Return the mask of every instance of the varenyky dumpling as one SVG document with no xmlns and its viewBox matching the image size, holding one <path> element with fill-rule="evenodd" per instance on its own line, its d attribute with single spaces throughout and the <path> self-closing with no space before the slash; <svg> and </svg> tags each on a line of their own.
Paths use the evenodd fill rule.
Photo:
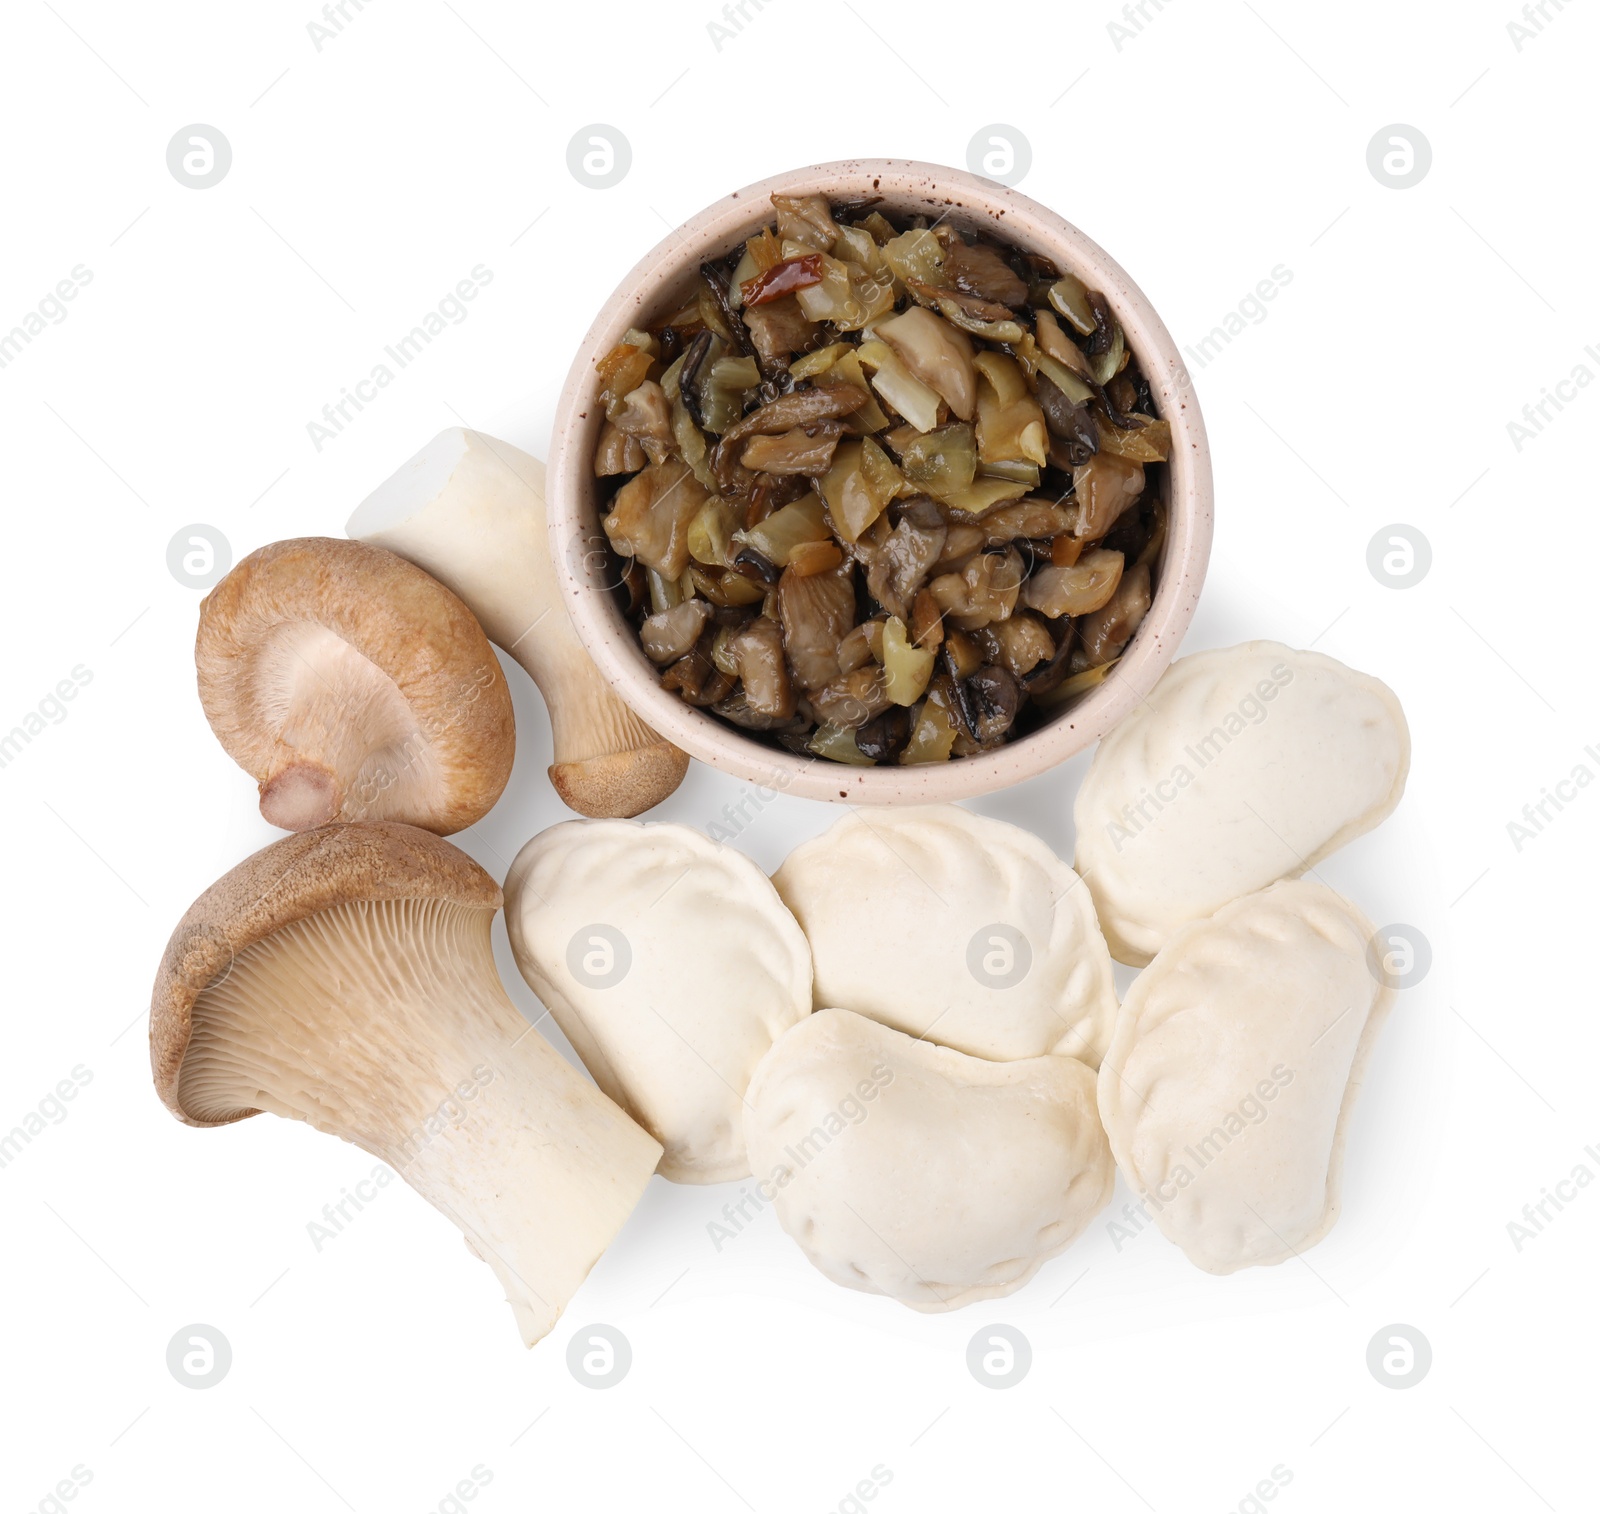
<svg viewBox="0 0 1600 1514">
<path fill-rule="evenodd" d="M 1088 893 L 1079 877 L 1038 838 L 1014 826 L 949 805 L 849 813 L 822 835 L 796 848 L 772 880 L 807 934 L 815 965 L 815 1005 L 847 1009 L 971 1055 L 1004 1061 L 1059 1052 L 1098 1065 L 1117 1009 L 1111 963 Z"/>
<path fill-rule="evenodd" d="M 1076 868 L 1088 885 L 1113 956 L 1132 965 L 1146 964 L 1179 927 L 1280 878 L 1297 876 L 1389 815 L 1402 795 L 1409 763 L 1409 733 L 1397 698 L 1382 682 L 1323 655 L 1261 640 L 1174 661 L 1145 702 L 1101 740 L 1075 802 Z"/>
<path fill-rule="evenodd" d="M 532 838 L 514 862 L 505 887 L 507 928 L 519 968 L 604 1091 L 663 1144 L 660 1173 L 674 1181 L 709 1184 L 747 1176 L 740 1102 L 752 1071 L 775 1040 L 811 1010 L 811 959 L 804 935 L 760 868 L 741 854 L 683 825 L 594 819 L 562 823 Z"/>
<path fill-rule="evenodd" d="M 1095 1108 L 1094 1075 L 1082 1061 L 1060 1055 L 994 1063 L 916 1039 L 850 1011 L 823 1008 L 792 1028 L 762 1060 L 748 1088 L 745 1127 L 752 1172 L 774 1204 L 780 1222 L 821 1272 L 843 1286 L 886 1295 L 923 1312 L 939 1312 L 1014 1292 L 1074 1239 L 1110 1199 L 1115 1169 Z"/>
<path fill-rule="evenodd" d="M 1379 981 L 1367 958 L 1373 929 L 1353 905 L 1320 883 L 1287 880 L 1227 905 L 1210 919 L 1181 928 L 1135 981 L 1124 1000 L 1098 1082 L 1098 1107 L 1118 1165 L 1158 1227 L 1201 1268 L 1219 1274 L 1284 1260 L 1321 1240 L 1337 1218 L 1343 1149 L 1349 1113 L 1393 991 Z"/>
</svg>

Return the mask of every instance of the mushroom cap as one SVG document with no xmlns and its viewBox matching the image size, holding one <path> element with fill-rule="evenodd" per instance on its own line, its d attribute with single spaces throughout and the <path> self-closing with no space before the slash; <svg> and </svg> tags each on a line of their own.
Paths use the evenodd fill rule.
<svg viewBox="0 0 1600 1514">
<path fill-rule="evenodd" d="M 286 926 L 325 909 L 351 902 L 438 898 L 495 912 L 502 905 L 502 892 L 495 880 L 470 857 L 432 832 L 396 822 L 337 823 L 285 837 L 250 856 L 209 887 L 188 909 L 170 938 L 159 967 L 152 995 L 150 1029 L 152 1069 L 157 1092 L 174 1115 L 192 1126 L 230 1123 L 193 1118 L 179 1103 L 179 1076 L 192 1034 L 194 1002 L 207 987 L 226 976 L 237 954 Z"/>
<path fill-rule="evenodd" d="M 445 834 L 463 829 L 486 814 L 506 786 L 515 753 L 514 717 L 507 683 L 482 628 L 460 598 L 417 566 L 381 547 L 336 538 L 300 538 L 267 545 L 243 558 L 202 602 L 195 649 L 199 694 L 208 721 L 226 752 L 261 784 L 263 816 L 283 828 L 298 830 L 335 820 L 400 820 Z"/>
</svg>

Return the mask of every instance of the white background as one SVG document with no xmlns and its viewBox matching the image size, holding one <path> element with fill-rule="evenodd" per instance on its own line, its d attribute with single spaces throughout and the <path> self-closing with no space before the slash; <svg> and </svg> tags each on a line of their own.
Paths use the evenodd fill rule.
<svg viewBox="0 0 1600 1514">
<path fill-rule="evenodd" d="M 1301 8 L 1276 0 L 1173 0 L 1115 46 L 1106 5 L 950 6 L 871 0 L 774 0 L 717 49 L 711 3 L 535 7 L 494 0 L 372 0 L 318 51 L 311 0 L 235 5 L 14 0 L 6 8 L 0 331 L 82 263 L 93 281 L 0 375 L 0 489 L 8 532 L 0 730 L 83 665 L 93 680 L 0 774 L 7 954 L 0 1130 L 10 1129 L 81 1063 L 93 1081 L 0 1175 L 0 1490 L 7 1510 L 38 1510 L 75 1465 L 93 1474 L 72 1509 L 439 1510 L 475 1466 L 493 1474 L 470 1507 L 838 1511 L 875 1465 L 893 1473 L 872 1509 L 1237 1510 L 1276 1465 L 1293 1472 L 1274 1510 L 1591 1508 L 1599 1184 L 1518 1252 L 1506 1228 L 1596 1144 L 1593 872 L 1600 794 L 1589 788 L 1518 851 L 1506 826 L 1600 742 L 1591 635 L 1596 553 L 1589 388 L 1518 452 L 1506 426 L 1600 342 L 1592 211 L 1594 11 L 1569 4 L 1517 49 L 1511 2 Z M 1393 819 L 1320 870 L 1377 921 L 1414 924 L 1433 942 L 1433 971 L 1399 998 L 1353 1128 L 1343 1221 L 1304 1261 L 1216 1280 L 1152 1232 L 1118 1250 L 1101 1221 L 1014 1298 L 935 1318 L 825 1283 L 768 1215 L 718 1252 L 705 1228 L 738 1188 L 653 1187 L 550 1339 L 525 1353 L 493 1279 L 441 1217 L 397 1183 L 319 1254 L 306 1224 L 374 1165 L 363 1153 L 269 1117 L 211 1133 L 180 1127 L 151 1091 L 142 1014 L 165 936 L 196 893 L 274 835 L 201 717 L 190 654 L 199 594 L 167 572 L 167 542 L 192 522 L 219 528 L 236 558 L 273 538 L 335 533 L 368 490 L 441 427 L 465 421 L 542 454 L 568 355 L 617 279 L 671 227 L 731 188 L 800 163 L 877 153 L 964 165 L 974 132 L 999 121 L 1032 142 L 1024 188 L 1120 258 L 1184 344 L 1195 344 L 1280 263 L 1293 281 L 1196 380 L 1216 454 L 1217 545 L 1190 649 L 1264 636 L 1316 647 L 1386 679 L 1406 703 L 1416 747 L 1409 792 Z M 566 816 L 547 785 L 548 729 L 536 691 L 508 664 L 520 724 L 516 773 L 494 815 L 460 840 L 495 874 L 532 833 Z M 479 263 L 494 278 L 458 324 L 320 452 L 306 425 Z M 1070 858 L 1077 763 L 973 808 L 1029 826 Z M 573 1330 L 600 1320 L 628 1335 L 633 1371 L 606 1392 L 579 1386 L 564 1363 Z M 965 1344 L 986 1323 L 1012 1323 L 1033 1342 L 1033 1371 L 1003 1392 L 968 1375 Z M 585 189 L 566 170 L 567 141 L 596 121 L 628 136 L 634 166 L 615 189 Z M 235 1360 L 220 1386 L 187 1390 L 166 1369 L 168 1339 L 195 1321 L 224 1332 Z M 233 168 L 214 189 L 183 188 L 166 169 L 168 139 L 195 121 L 227 134 Z M 766 868 L 835 817 L 825 805 L 779 799 L 738 840 Z M 1419 586 L 1395 591 L 1368 573 L 1367 542 L 1393 521 L 1425 533 L 1434 565 Z M 1427 135 L 1434 166 L 1416 188 L 1386 188 L 1367 169 L 1368 140 L 1395 121 Z M 1368 1374 L 1367 1341 L 1398 1321 L 1432 1341 L 1432 1372 L 1402 1392 Z M 699 765 L 658 816 L 705 828 L 742 789 Z M 536 1012 L 495 927 L 512 994 Z"/>
</svg>

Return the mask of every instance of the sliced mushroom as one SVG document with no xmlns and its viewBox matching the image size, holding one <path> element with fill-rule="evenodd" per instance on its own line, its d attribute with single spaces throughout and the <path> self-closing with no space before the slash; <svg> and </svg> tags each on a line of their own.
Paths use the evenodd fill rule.
<svg viewBox="0 0 1600 1514">
<path fill-rule="evenodd" d="M 1048 630 L 1036 616 L 1026 611 L 1018 611 L 1009 618 L 975 630 L 971 634 L 987 661 L 1003 668 L 1017 678 L 1022 678 L 1054 655 L 1056 646 Z"/>
<path fill-rule="evenodd" d="M 985 665 L 964 681 L 966 699 L 964 708 L 969 721 L 969 733 L 981 749 L 1000 743 L 1009 731 L 1020 709 L 1023 692 L 1017 679 L 1003 667 Z"/>
<path fill-rule="evenodd" d="M 1054 313 L 1046 308 L 1035 312 L 1035 338 L 1039 348 L 1044 354 L 1063 364 L 1073 373 L 1086 380 L 1093 378 L 1090 365 L 1081 348 L 1061 328 Z"/>
<path fill-rule="evenodd" d="M 993 507 L 983 514 L 978 523 L 984 546 L 1001 546 L 1018 539 L 1042 540 L 1067 533 L 1073 524 L 1075 514 L 1063 506 L 1041 499 L 1030 498 Z"/>
<path fill-rule="evenodd" d="M 884 669 L 870 663 L 837 678 L 820 688 L 809 692 L 808 698 L 819 716 L 831 725 L 847 730 L 854 730 L 884 712 L 892 702 Z"/>
<path fill-rule="evenodd" d="M 594 471 L 597 477 L 607 477 L 633 473 L 645 467 L 649 460 L 637 436 L 627 435 L 608 420 L 603 424 L 600 439 L 597 445 Z"/>
<path fill-rule="evenodd" d="M 822 338 L 822 328 L 804 314 L 793 294 L 744 310 L 742 320 L 765 371 L 777 371 L 793 354 L 811 351 Z"/>
<path fill-rule="evenodd" d="M 712 607 L 702 599 L 692 598 L 648 617 L 641 626 L 640 637 L 644 650 L 651 660 L 659 665 L 669 664 L 688 654 L 693 648 L 712 613 Z"/>
<path fill-rule="evenodd" d="M 844 428 L 838 421 L 823 421 L 804 428 L 798 427 L 777 435 L 756 435 L 746 442 L 740 457 L 741 465 L 754 471 L 777 475 L 796 475 L 819 476 L 827 472 Z"/>
<path fill-rule="evenodd" d="M 662 386 L 653 380 L 645 380 L 632 390 L 623 401 L 615 417 L 607 422 L 624 435 L 636 438 L 652 464 L 665 462 L 673 437 L 670 406 Z"/>
<path fill-rule="evenodd" d="M 207 719 L 226 752 L 259 782 L 261 816 L 284 830 L 303 830 L 337 819 L 397 819 L 448 835 L 472 824 L 489 811 L 508 781 L 514 752 L 514 721 L 506 682 L 482 628 L 455 594 L 410 562 L 377 546 L 329 538 L 304 538 L 267 545 L 241 560 L 202 602 L 195 649 L 199 694 Z"/>
<path fill-rule="evenodd" d="M 874 599 L 892 614 L 908 622 L 912 619 L 911 607 L 929 572 L 944 550 L 947 533 L 943 524 L 923 524 L 907 512 L 871 559 L 867 576 L 868 589 Z"/>
<path fill-rule="evenodd" d="M 668 667 L 661 677 L 663 687 L 680 695 L 686 702 L 699 707 L 713 706 L 729 695 L 734 687 L 734 677 L 716 666 L 713 656 L 714 633 L 709 629 L 702 632 L 699 640 L 689 652 Z"/>
<path fill-rule="evenodd" d="M 634 557 L 667 579 L 679 579 L 689 564 L 688 531 L 709 494 L 686 464 L 675 459 L 650 466 L 619 489 L 602 524 L 614 549 L 623 556 Z"/>
<path fill-rule="evenodd" d="M 946 279 L 965 293 L 1006 307 L 1019 308 L 1026 306 L 1029 294 L 1028 286 L 999 251 L 985 242 L 967 243 L 958 234 L 944 237 L 943 269 Z"/>
<path fill-rule="evenodd" d="M 792 712 L 787 716 L 766 715 L 755 709 L 749 701 L 746 690 L 737 687 L 729 696 L 712 706 L 716 713 L 742 729 L 764 733 L 782 733 L 804 729 L 805 722 Z"/>
<path fill-rule="evenodd" d="M 1125 560 L 1120 552 L 1092 548 L 1071 566 L 1044 565 L 1028 579 L 1023 594 L 1024 603 L 1049 618 L 1087 615 L 1102 608 L 1113 596 L 1123 576 Z"/>
<path fill-rule="evenodd" d="M 865 392 L 850 383 L 820 383 L 811 388 L 795 391 L 774 399 L 743 418 L 723 434 L 722 447 L 730 450 L 750 436 L 777 435 L 797 427 L 804 427 L 850 415 L 868 401 Z"/>
<path fill-rule="evenodd" d="M 490 939 L 501 890 L 473 860 L 431 833 L 388 822 L 330 826 L 284 839 L 253 855 L 208 889 L 184 916 L 166 947 L 152 996 L 150 1034 L 153 1077 L 162 1102 L 184 1123 L 207 1128 L 269 1111 L 341 1137 L 384 1161 L 463 1231 L 473 1252 L 495 1270 L 527 1346 L 542 1339 L 637 1203 L 661 1155 L 661 1146 L 573 1068 L 519 1014 L 502 988 Z"/>
<path fill-rule="evenodd" d="M 839 647 L 854 624 L 855 593 L 848 565 L 832 572 L 803 576 L 792 569 L 785 570 L 777 589 L 785 652 L 798 684 L 807 691 L 821 688 L 839 676 Z"/>
<path fill-rule="evenodd" d="M 1098 666 L 1118 656 L 1139 627 L 1151 605 L 1151 578 L 1148 566 L 1141 563 L 1124 572 L 1115 592 L 1105 606 L 1078 621 L 1079 644 L 1073 655 L 1072 667 L 1075 671 Z"/>
<path fill-rule="evenodd" d="M 1035 378 L 1035 393 L 1045 417 L 1047 426 L 1060 450 L 1059 458 L 1053 445 L 1050 460 L 1057 466 L 1075 467 L 1084 464 L 1099 451 L 1099 434 L 1094 417 L 1087 405 L 1074 402 L 1041 371 Z"/>
<path fill-rule="evenodd" d="M 910 736 L 911 720 L 909 709 L 892 704 L 879 714 L 861 725 L 856 731 L 856 745 L 862 755 L 875 762 L 891 762 L 904 749 Z"/>
<path fill-rule="evenodd" d="M 784 650 L 782 629 L 776 621 L 763 615 L 755 617 L 731 639 L 729 649 L 747 706 L 754 714 L 767 721 L 786 721 L 795 714 L 795 699 Z"/>
<path fill-rule="evenodd" d="M 1025 328 L 1013 319 L 1012 311 L 1006 306 L 949 288 L 941 287 L 911 277 L 905 281 L 914 298 L 921 304 L 937 309 L 942 316 L 958 328 L 971 334 L 997 343 L 1018 343 L 1024 338 Z"/>
<path fill-rule="evenodd" d="M 949 621 L 962 630 L 969 630 L 1007 619 L 1015 608 L 1023 580 L 1023 567 L 1020 555 L 1013 546 L 1001 552 L 983 552 L 973 557 L 961 573 L 948 573 L 934 579 L 929 586 L 929 591 Z"/>
</svg>

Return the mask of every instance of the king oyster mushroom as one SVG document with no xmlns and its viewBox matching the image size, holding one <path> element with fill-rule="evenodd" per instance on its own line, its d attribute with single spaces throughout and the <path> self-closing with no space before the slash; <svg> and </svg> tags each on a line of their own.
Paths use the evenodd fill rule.
<svg viewBox="0 0 1600 1514">
<path fill-rule="evenodd" d="M 264 1111 L 299 1120 L 354 1143 L 384 1161 L 463 1231 L 472 1250 L 495 1270 L 528 1346 L 542 1338 L 636 1205 L 662 1152 L 659 1145 L 528 1026 L 504 992 L 493 958 L 489 931 L 502 891 L 472 859 L 432 833 L 390 822 L 333 825 L 282 839 L 245 860 L 202 894 L 180 921 L 163 956 L 153 991 L 150 1028 L 153 1075 L 159 1096 L 182 1122 L 199 1127 L 224 1125 Z"/>
<path fill-rule="evenodd" d="M 202 602 L 195 652 L 200 697 L 207 719 L 227 753 L 259 782 L 261 814 L 272 824 L 295 831 L 341 820 L 397 820 L 446 834 L 466 828 L 489 811 L 509 779 L 514 753 L 514 719 L 505 678 L 481 627 L 455 594 L 406 559 L 379 547 L 327 537 L 280 541 L 247 555 Z"/>
</svg>

